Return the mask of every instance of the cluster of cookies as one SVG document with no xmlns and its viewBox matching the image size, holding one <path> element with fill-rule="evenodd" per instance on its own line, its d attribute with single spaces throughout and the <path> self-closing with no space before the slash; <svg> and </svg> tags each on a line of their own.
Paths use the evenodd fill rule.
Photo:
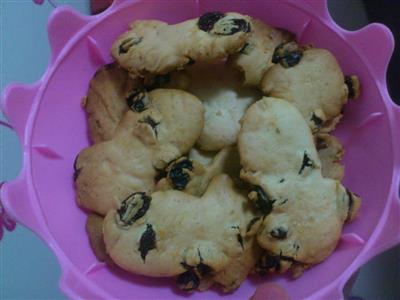
<svg viewBox="0 0 400 300">
<path fill-rule="evenodd" d="M 129 30 L 118 38 L 111 47 L 115 62 L 99 69 L 94 76 L 83 104 L 88 116 L 89 132 L 93 144 L 78 155 L 73 169 L 78 204 L 91 212 L 88 218 L 87 229 L 91 245 L 98 259 L 118 266 L 133 273 L 156 277 L 174 277 L 182 290 L 206 290 L 214 284 L 222 285 L 224 291 L 234 290 L 251 273 L 283 273 L 289 270 L 297 277 L 306 269 L 325 260 L 334 250 L 340 238 L 343 224 L 352 220 L 358 211 L 361 199 L 340 184 L 344 171 L 340 161 L 344 151 L 339 141 L 330 134 L 341 118 L 343 106 L 349 99 L 359 96 L 359 83 L 356 76 L 344 76 L 336 60 L 328 50 L 298 44 L 291 33 L 271 27 L 258 20 L 236 13 L 211 12 L 194 19 L 173 25 L 153 20 L 140 20 L 132 23 Z M 241 84 L 226 79 L 240 73 Z M 212 90 L 219 82 L 225 87 L 221 90 Z M 210 70 L 204 66 L 215 63 Z"/>
</svg>

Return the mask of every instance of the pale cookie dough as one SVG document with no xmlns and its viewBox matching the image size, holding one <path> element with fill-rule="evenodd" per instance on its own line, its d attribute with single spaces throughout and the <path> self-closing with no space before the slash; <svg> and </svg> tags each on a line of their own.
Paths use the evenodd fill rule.
<svg viewBox="0 0 400 300">
<path fill-rule="evenodd" d="M 120 203 L 134 192 L 143 192 L 148 193 L 154 190 L 154 179 L 156 175 L 156 169 L 162 169 L 171 161 L 181 156 L 190 150 L 200 134 L 203 127 L 203 108 L 201 102 L 194 96 L 184 91 L 169 89 L 156 89 L 149 93 L 146 101 L 142 101 L 145 109 L 141 113 L 129 111 L 125 114 L 112 139 L 107 141 L 96 144 L 82 151 L 79 155 L 74 166 L 75 170 L 74 178 L 77 190 L 77 200 L 80 205 L 104 216 L 111 208 L 118 208 Z"/>
<path fill-rule="evenodd" d="M 140 106 L 135 106 L 135 100 L 139 95 L 143 95 L 146 91 L 161 87 L 166 88 L 170 88 L 185 89 L 188 84 L 188 76 L 183 72 L 175 72 L 143 79 L 130 77 L 128 72 L 114 63 L 100 67 L 91 80 L 89 86 L 87 97 L 84 98 L 83 105 L 88 116 L 89 133 L 92 141 L 95 143 L 111 139 L 117 127 L 125 112 L 130 109 L 141 112 Z"/>
<path fill-rule="evenodd" d="M 195 62 L 208 62 L 223 58 L 240 50 L 246 41 L 251 30 L 250 17 L 234 13 L 227 13 L 214 12 L 205 14 L 198 18 L 172 25 L 159 21 L 147 20 L 135 21 L 130 26 L 130 30 L 121 35 L 114 43 L 111 51 L 113 56 L 120 65 L 131 73 L 143 76 L 150 74 L 165 74 L 171 71 L 183 68 Z"/>
<path fill-rule="evenodd" d="M 259 99 L 261 94 L 257 89 L 242 87 L 239 76 L 223 63 L 212 64 L 197 64 L 191 67 L 186 70 L 189 80 L 189 84 L 187 90 L 202 100 L 205 111 L 205 123 L 203 131 L 197 143 L 199 149 L 209 151 L 217 151 L 229 146 L 235 145 L 240 127 L 239 122 L 249 105 Z"/>
<path fill-rule="evenodd" d="M 245 197 L 236 190 L 232 181 L 227 175 L 219 175 L 212 180 L 205 194 L 200 198 L 175 190 L 154 193 L 148 196 L 139 195 L 135 198 L 122 203 L 121 207 L 117 210 L 110 211 L 106 216 L 103 227 L 104 237 L 107 251 L 115 263 L 124 269 L 134 273 L 155 277 L 178 276 L 177 283 L 183 290 L 190 290 L 195 289 L 199 286 L 201 278 L 221 272 L 243 253 L 247 224 L 252 215 L 252 210 Z"/>
<path fill-rule="evenodd" d="M 258 86 L 264 74 L 270 67 L 274 65 L 272 62 L 272 56 L 276 47 L 281 44 L 294 39 L 293 34 L 281 29 L 274 28 L 257 19 L 251 19 L 252 29 L 250 36 L 241 50 L 229 57 L 230 64 L 236 69 L 238 69 L 243 75 L 243 84 L 251 86 Z"/>
<path fill-rule="evenodd" d="M 278 47 L 275 52 L 273 60 L 276 64 L 269 69 L 264 76 L 260 85 L 263 92 L 268 96 L 284 99 L 290 102 L 299 110 L 315 133 L 322 127 L 326 127 L 328 123 L 341 114 L 343 105 L 347 102 L 348 96 L 348 88 L 345 82 L 344 76 L 335 58 L 328 50 L 313 48 L 300 48 L 295 42 L 291 42 Z"/>
<path fill-rule="evenodd" d="M 253 186 L 253 191 L 248 196 L 258 210 L 265 215 L 257 236 L 257 240 L 259 244 L 276 264 L 264 264 L 269 271 L 284 272 L 290 268 L 298 277 L 305 268 L 321 262 L 329 256 L 335 248 L 340 237 L 343 223 L 354 218 L 358 209 L 360 202 L 359 198 L 345 189 L 338 181 L 321 177 L 321 165 L 310 129 L 299 111 L 287 101 L 281 99 L 264 97 L 249 108 L 242 120 L 242 127 L 239 134 L 238 145 L 242 167 L 241 177 Z"/>
</svg>

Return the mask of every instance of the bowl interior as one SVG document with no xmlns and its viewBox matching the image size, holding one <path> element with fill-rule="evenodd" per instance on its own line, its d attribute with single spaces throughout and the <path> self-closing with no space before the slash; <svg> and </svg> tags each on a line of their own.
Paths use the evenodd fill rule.
<svg viewBox="0 0 400 300">
<path fill-rule="evenodd" d="M 75 204 L 75 194 L 72 177 L 74 159 L 81 149 L 89 145 L 85 113 L 80 104 L 87 91 L 89 81 L 99 65 L 91 56 L 88 46 L 87 35 L 91 36 L 98 44 L 108 61 L 112 61 L 108 51 L 114 39 L 125 30 L 131 21 L 137 19 L 158 19 L 172 23 L 195 17 L 206 11 L 238 11 L 260 19 L 274 26 L 281 27 L 296 33 L 303 43 L 312 42 L 315 46 L 326 48 L 333 52 L 346 74 L 356 74 L 360 77 L 363 89 L 361 99 L 346 106 L 344 118 L 335 133 L 347 148 L 344 162 L 346 169 L 345 185 L 362 197 L 363 203 L 358 219 L 345 227 L 344 233 L 355 233 L 367 241 L 381 216 L 386 200 L 382 196 L 388 194 L 393 162 L 389 125 L 386 109 L 376 84 L 367 67 L 345 39 L 324 23 L 293 4 L 275 1 L 220 1 L 203 1 L 197 6 L 195 1 L 144 1 L 132 4 L 105 17 L 72 45 L 65 57 L 56 67 L 42 95 L 31 132 L 33 145 L 47 145 L 62 157 L 57 159 L 47 157 L 39 152 L 31 151 L 31 165 L 33 182 L 42 211 L 51 233 L 69 261 L 98 287 L 117 298 L 125 298 L 133 295 L 137 298 L 171 298 L 182 294 L 173 288 L 172 279 L 152 279 L 134 275 L 106 266 L 93 270 L 96 260 L 89 245 L 85 228 L 86 214 Z M 294 297 L 305 297 L 334 281 L 342 274 L 362 249 L 362 247 L 348 247 L 343 242 L 329 259 L 308 271 L 300 278 L 296 280 L 285 278 L 249 278 L 232 296 L 239 298 L 248 298 L 259 283 L 269 280 L 279 281 Z M 210 299 L 222 296 L 217 291 L 190 294 L 191 299 Z"/>
</svg>

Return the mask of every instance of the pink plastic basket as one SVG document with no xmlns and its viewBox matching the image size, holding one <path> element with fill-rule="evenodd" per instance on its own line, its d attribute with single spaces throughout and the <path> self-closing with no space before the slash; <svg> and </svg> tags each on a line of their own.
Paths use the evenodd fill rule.
<svg viewBox="0 0 400 300">
<path fill-rule="evenodd" d="M 85 213 L 76 206 L 72 176 L 74 159 L 78 152 L 88 144 L 86 117 L 80 103 L 87 90 L 89 80 L 100 65 L 111 61 L 109 50 L 113 40 L 135 19 L 158 19 L 173 23 L 196 17 L 207 11 L 237 11 L 261 19 L 274 26 L 285 28 L 295 33 L 300 41 L 329 49 L 337 58 L 346 74 L 358 74 L 363 86 L 361 99 L 346 106 L 344 119 L 335 133 L 345 145 L 346 185 L 364 198 L 358 220 L 346 226 L 340 243 L 334 254 L 325 262 L 309 270 L 300 279 L 276 278 L 249 279 L 229 297 L 241 299 L 249 298 L 260 283 L 267 280 L 275 280 L 285 287 L 293 298 L 328 299 L 341 299 L 344 284 L 357 269 L 370 258 L 400 242 L 399 220 L 400 216 L 399 188 L 400 170 L 400 109 L 391 101 L 386 88 L 386 70 L 393 48 L 393 38 L 389 30 L 381 24 L 371 24 L 356 32 L 345 31 L 332 21 L 325 1 L 256 1 L 172 0 L 167 1 L 115 1 L 108 10 L 97 16 L 82 16 L 66 7 L 56 9 L 49 20 L 48 31 L 52 52 L 50 64 L 42 79 L 30 86 L 17 84 L 10 85 L 5 91 L 1 103 L 2 109 L 21 140 L 24 156 L 23 169 L 17 179 L 4 185 L 1 194 L 4 207 L 10 216 L 38 234 L 55 253 L 62 267 L 61 289 L 71 298 L 103 298 L 167 299 L 186 296 L 174 289 L 171 279 L 151 279 L 126 273 L 97 262 L 90 248 L 85 230 Z M 190 294 L 191 299 L 212 299 L 225 296 L 215 291 Z"/>
</svg>

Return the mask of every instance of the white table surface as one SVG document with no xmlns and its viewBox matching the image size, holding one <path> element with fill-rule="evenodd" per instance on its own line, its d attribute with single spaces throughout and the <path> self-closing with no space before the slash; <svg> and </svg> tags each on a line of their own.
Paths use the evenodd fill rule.
<svg viewBox="0 0 400 300">
<path fill-rule="evenodd" d="M 34 4 L 29 0 L 0 0 L 0 19 L 1 31 L 0 35 L 1 91 L 8 84 L 16 81 L 26 83 L 35 82 L 43 73 L 47 65 L 49 54 L 49 49 L 46 30 L 47 18 L 53 7 L 47 2 L 40 6 Z M 0 244 L 0 299 L 62 299 L 66 298 L 59 289 L 58 282 L 60 275 L 60 268 L 54 255 L 40 239 L 28 229 L 19 224 L 13 233 L 6 233 Z M 362 268 L 353 289 L 352 294 L 367 299 L 400 299 L 400 246 L 375 258 Z M 0 126 L 0 181 L 11 180 L 17 176 L 21 166 L 21 152 L 19 143 L 14 133 Z M 331 0 L 329 4 L 332 13 L 338 22 L 350 29 L 358 28 L 367 23 L 366 17 L 361 2 L 357 0 L 344 1 L 336 0 Z M 55 4 L 67 4 L 84 13 L 88 13 L 89 6 L 87 1 L 72 0 L 68 1 L 54 0 Z"/>
</svg>

